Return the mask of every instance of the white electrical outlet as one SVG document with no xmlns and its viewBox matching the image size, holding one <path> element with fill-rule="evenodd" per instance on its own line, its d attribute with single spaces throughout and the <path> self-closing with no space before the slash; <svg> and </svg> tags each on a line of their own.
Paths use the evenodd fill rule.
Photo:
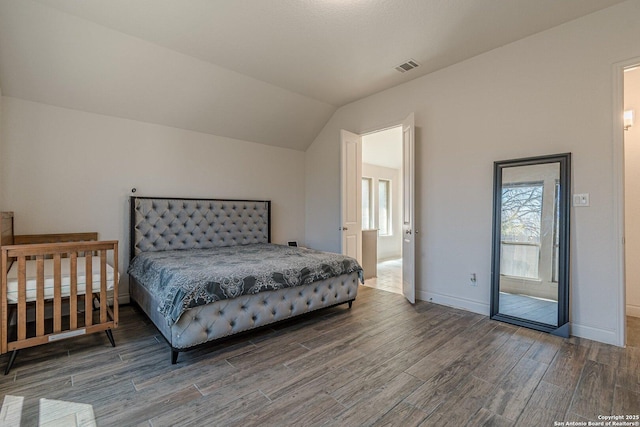
<svg viewBox="0 0 640 427">
<path fill-rule="evenodd" d="M 586 207 L 590 206 L 590 202 L 589 193 L 583 193 L 581 194 L 574 194 L 573 197 L 573 206 L 576 207 Z"/>
</svg>

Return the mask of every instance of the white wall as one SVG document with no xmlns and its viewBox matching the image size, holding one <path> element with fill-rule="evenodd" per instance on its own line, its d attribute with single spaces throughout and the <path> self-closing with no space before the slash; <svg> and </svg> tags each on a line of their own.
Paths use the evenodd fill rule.
<svg viewBox="0 0 640 427">
<path fill-rule="evenodd" d="M 4 179 L 4 171 L 2 158 L 4 157 L 4 139 L 2 131 L 2 122 L 3 124 L 2 115 L 2 92 L 0 87 L 0 211 L 4 211 L 3 193 L 3 189 L 2 182 Z"/>
<path fill-rule="evenodd" d="M 285 244 L 289 239 L 304 243 L 304 152 L 296 151 L 173 128 L 51 106 L 3 96 L 2 105 L 1 137 L 4 144 L 0 164 L 3 173 L 0 188 L 3 194 L 3 209 L 15 211 L 15 230 L 17 234 L 84 231 L 98 231 L 102 239 L 118 239 L 120 243 L 120 269 L 123 274 L 128 266 L 128 197 L 133 186 L 139 190 L 135 195 L 161 196 L 272 199 L 272 241 Z M 129 294 L 126 274 L 121 283 L 121 294 Z"/>
<path fill-rule="evenodd" d="M 625 232 L 626 282 L 626 314 L 640 317 L 640 265 L 638 261 L 640 257 L 640 68 L 626 72 L 624 78 L 624 95 L 625 101 L 624 110 L 633 109 L 635 113 L 635 125 L 624 132 L 625 156 Z"/>
<path fill-rule="evenodd" d="M 420 230 L 417 253 L 417 297 L 489 314 L 493 161 L 566 152 L 573 152 L 573 191 L 591 194 L 591 207 L 572 210 L 572 259 L 571 318 L 572 334 L 610 343 L 619 343 L 618 313 L 623 310 L 618 301 L 616 253 L 618 243 L 614 221 L 613 102 L 613 64 L 640 55 L 640 1 L 632 0 L 511 44 L 340 108 L 306 152 L 306 241 L 309 246 L 336 251 L 340 250 L 339 217 L 340 172 L 339 129 L 362 133 L 398 123 L 411 112 L 416 112 L 416 229 Z M 469 272 L 477 272 L 478 287 L 469 286 Z"/>
<path fill-rule="evenodd" d="M 379 205 L 378 196 L 378 183 L 380 179 L 391 181 L 391 213 L 392 231 L 391 235 L 378 235 L 377 244 L 377 260 L 394 259 L 400 258 L 402 254 L 401 198 L 400 174 L 399 170 L 371 164 L 363 163 L 362 168 L 363 177 L 368 177 L 373 179 L 373 213 L 377 227 L 379 229 L 379 222 L 378 209 Z"/>
</svg>

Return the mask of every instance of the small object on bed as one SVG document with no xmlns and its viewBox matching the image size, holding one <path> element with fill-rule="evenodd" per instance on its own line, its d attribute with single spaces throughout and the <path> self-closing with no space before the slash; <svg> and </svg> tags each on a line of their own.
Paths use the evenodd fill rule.
<svg viewBox="0 0 640 427">
<path fill-rule="evenodd" d="M 270 243 L 271 201 L 182 199 L 131 197 L 131 234 L 130 295 L 152 321 L 171 346 L 171 361 L 176 364 L 178 352 L 318 309 L 347 303 L 350 307 L 357 294 L 358 280 L 362 280 L 362 269 L 354 259 L 340 255 Z"/>
<path fill-rule="evenodd" d="M 4 375 L 9 372 L 20 349 L 104 330 L 112 346 L 116 345 L 111 331 L 118 325 L 118 241 L 97 241 L 97 233 L 80 233 L 13 236 L 13 213 L 3 212 L 2 217 L 2 229 L 0 299 L 1 307 L 0 354 L 12 352 Z M 109 307 L 107 299 L 112 292 L 113 302 Z M 45 309 L 52 311 L 52 318 L 47 318 Z M 107 263 L 107 257 L 112 257 L 113 267 Z M 5 221 L 12 225 L 6 226 Z"/>
</svg>

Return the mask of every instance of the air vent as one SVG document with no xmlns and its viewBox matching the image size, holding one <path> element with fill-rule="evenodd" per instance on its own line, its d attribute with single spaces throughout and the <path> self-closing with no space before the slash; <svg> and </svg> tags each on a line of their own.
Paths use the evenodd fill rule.
<svg viewBox="0 0 640 427">
<path fill-rule="evenodd" d="M 409 59 L 409 60 L 395 67 L 396 70 L 403 73 L 418 67 L 419 65 L 415 60 L 411 59 Z"/>
</svg>

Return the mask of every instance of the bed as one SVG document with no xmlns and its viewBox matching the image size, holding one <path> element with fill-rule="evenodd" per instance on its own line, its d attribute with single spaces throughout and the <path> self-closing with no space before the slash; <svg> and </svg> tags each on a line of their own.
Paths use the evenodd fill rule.
<svg viewBox="0 0 640 427">
<path fill-rule="evenodd" d="M 216 343 L 228 337 L 319 309 L 344 304 L 351 306 L 357 295 L 358 281 L 363 281 L 361 267 L 354 259 L 341 255 L 294 247 L 271 244 L 271 201 L 133 197 L 130 201 L 130 264 L 128 268 L 131 300 L 147 315 L 169 344 L 172 364 L 177 363 L 179 353 L 207 343 Z"/>
<path fill-rule="evenodd" d="M 0 340 L 0 354 L 12 352 L 4 374 L 8 374 L 14 363 L 19 350 L 30 347 L 86 334 L 105 331 L 111 345 L 115 346 L 112 330 L 118 326 L 118 241 L 98 241 L 98 233 L 79 233 L 24 235 L 13 235 L 13 212 L 1 212 L 1 221 Z"/>
</svg>

